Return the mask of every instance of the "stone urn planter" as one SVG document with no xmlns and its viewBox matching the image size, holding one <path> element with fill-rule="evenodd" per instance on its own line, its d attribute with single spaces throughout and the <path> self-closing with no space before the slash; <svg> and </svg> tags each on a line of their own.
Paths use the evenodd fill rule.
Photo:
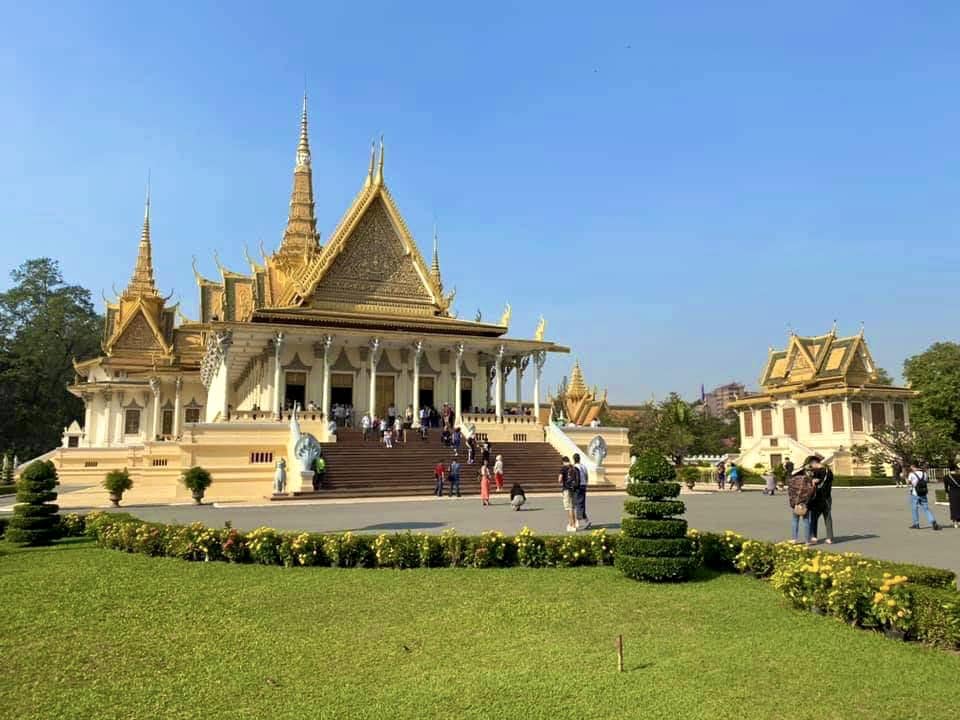
<svg viewBox="0 0 960 720">
<path fill-rule="evenodd" d="M 192 497 L 195 501 L 196 504 L 201 504 L 204 496 L 204 490 L 196 490 L 192 492 Z"/>
<path fill-rule="evenodd" d="M 210 486 L 212 479 L 210 473 L 202 467 L 194 466 L 183 472 L 181 481 L 185 488 L 190 491 L 193 498 L 198 506 L 202 502 L 206 489 Z"/>
<path fill-rule="evenodd" d="M 114 507 L 119 507 L 120 500 L 122 499 L 122 493 L 117 492 L 113 492 L 109 494 L 109 498 L 111 502 Z"/>
</svg>

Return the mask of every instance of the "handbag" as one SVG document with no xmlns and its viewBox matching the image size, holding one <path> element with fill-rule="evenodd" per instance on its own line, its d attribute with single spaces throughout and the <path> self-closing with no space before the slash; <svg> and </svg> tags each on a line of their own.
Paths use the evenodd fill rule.
<svg viewBox="0 0 960 720">
<path fill-rule="evenodd" d="M 802 502 L 797 502 L 793 509 L 794 514 L 799 517 L 805 517 L 808 512 L 808 508 L 806 503 Z"/>
</svg>

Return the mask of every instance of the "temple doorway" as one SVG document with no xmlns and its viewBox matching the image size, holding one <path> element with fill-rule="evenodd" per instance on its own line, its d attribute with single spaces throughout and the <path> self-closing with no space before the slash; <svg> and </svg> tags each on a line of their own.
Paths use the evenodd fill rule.
<svg viewBox="0 0 960 720">
<path fill-rule="evenodd" d="M 353 406 L 353 373 L 331 373 L 330 380 L 331 388 L 330 397 L 331 407 L 335 405 L 349 406 Z"/>
<path fill-rule="evenodd" d="M 419 407 L 434 407 L 434 377 L 421 377 L 419 380 L 419 386 L 418 395 Z"/>
<path fill-rule="evenodd" d="M 472 384 L 472 379 L 466 378 L 461 379 L 460 400 L 461 412 L 471 412 L 473 407 Z"/>
<path fill-rule="evenodd" d="M 285 381 L 285 406 L 293 408 L 294 404 L 299 404 L 300 408 L 304 408 L 306 403 L 306 373 L 302 372 L 286 372 Z"/>
<path fill-rule="evenodd" d="M 376 377 L 376 404 L 375 411 L 378 417 L 383 418 L 387 417 L 387 410 L 391 405 L 395 405 L 395 377 L 392 375 L 378 375 Z"/>
</svg>

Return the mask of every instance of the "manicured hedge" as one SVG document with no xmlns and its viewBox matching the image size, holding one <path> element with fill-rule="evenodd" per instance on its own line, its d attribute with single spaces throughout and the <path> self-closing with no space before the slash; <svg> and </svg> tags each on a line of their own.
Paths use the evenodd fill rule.
<svg viewBox="0 0 960 720">
<path fill-rule="evenodd" d="M 618 553 L 615 560 L 615 566 L 627 577 L 637 580 L 660 581 L 670 581 L 674 582 L 688 579 L 693 573 L 698 565 L 695 557 L 660 557 L 627 555 Z"/>
<path fill-rule="evenodd" d="M 676 500 L 662 500 L 658 501 L 644 500 L 633 500 L 629 499 L 624 502 L 624 508 L 627 513 L 640 518 L 662 518 L 667 516 L 683 514 L 685 510 L 685 506 L 684 502 Z"/>
<path fill-rule="evenodd" d="M 878 478 L 870 476 L 857 476 L 835 475 L 833 485 L 835 487 L 861 487 L 894 486 L 894 479 L 889 477 Z M 742 475 L 744 484 L 751 485 L 765 485 L 766 481 L 764 477 L 752 470 L 746 470 Z"/>
<path fill-rule="evenodd" d="M 953 649 L 960 648 L 960 594 L 957 590 L 923 586 L 921 585 L 913 588 L 912 592 L 914 621 L 915 622 L 914 637 L 922 642 Z"/>
<path fill-rule="evenodd" d="M 677 497 L 680 493 L 681 487 L 680 483 L 668 482 L 653 483 L 645 482 L 632 482 L 627 484 L 626 489 L 627 494 L 649 500 L 653 500 Z"/>
<path fill-rule="evenodd" d="M 621 535 L 617 541 L 618 553 L 635 556 L 670 557 L 693 556 L 695 547 L 692 539 L 684 537 L 668 539 L 664 538 L 640 538 Z"/>
<path fill-rule="evenodd" d="M 630 517 L 622 517 L 621 522 L 621 532 L 625 535 L 640 538 L 676 538 L 685 537 L 687 530 L 687 520 L 675 518 L 657 519 L 649 519 Z"/>
</svg>

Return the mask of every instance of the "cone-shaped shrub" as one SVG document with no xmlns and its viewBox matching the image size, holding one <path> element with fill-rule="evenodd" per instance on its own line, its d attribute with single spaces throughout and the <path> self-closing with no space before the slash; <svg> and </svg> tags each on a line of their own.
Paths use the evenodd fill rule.
<svg viewBox="0 0 960 720">
<path fill-rule="evenodd" d="M 696 566 L 693 544 L 686 536 L 687 524 L 685 520 L 674 516 L 682 515 L 685 509 L 684 502 L 674 499 L 680 494 L 680 484 L 673 481 L 676 474 L 674 468 L 660 453 L 649 451 L 641 454 L 630 469 L 630 481 L 626 489 L 631 498 L 625 502 L 625 512 L 630 516 L 622 518 L 620 538 L 617 543 L 615 565 L 628 577 L 639 580 L 658 581 L 680 581 L 688 579 Z"/>
<path fill-rule="evenodd" d="M 17 486 L 16 503 L 5 537 L 10 542 L 22 545 L 49 545 L 60 535 L 58 506 L 52 503 L 57 497 L 56 490 L 57 474 L 54 464 L 49 461 L 35 461 L 22 472 Z"/>
</svg>

